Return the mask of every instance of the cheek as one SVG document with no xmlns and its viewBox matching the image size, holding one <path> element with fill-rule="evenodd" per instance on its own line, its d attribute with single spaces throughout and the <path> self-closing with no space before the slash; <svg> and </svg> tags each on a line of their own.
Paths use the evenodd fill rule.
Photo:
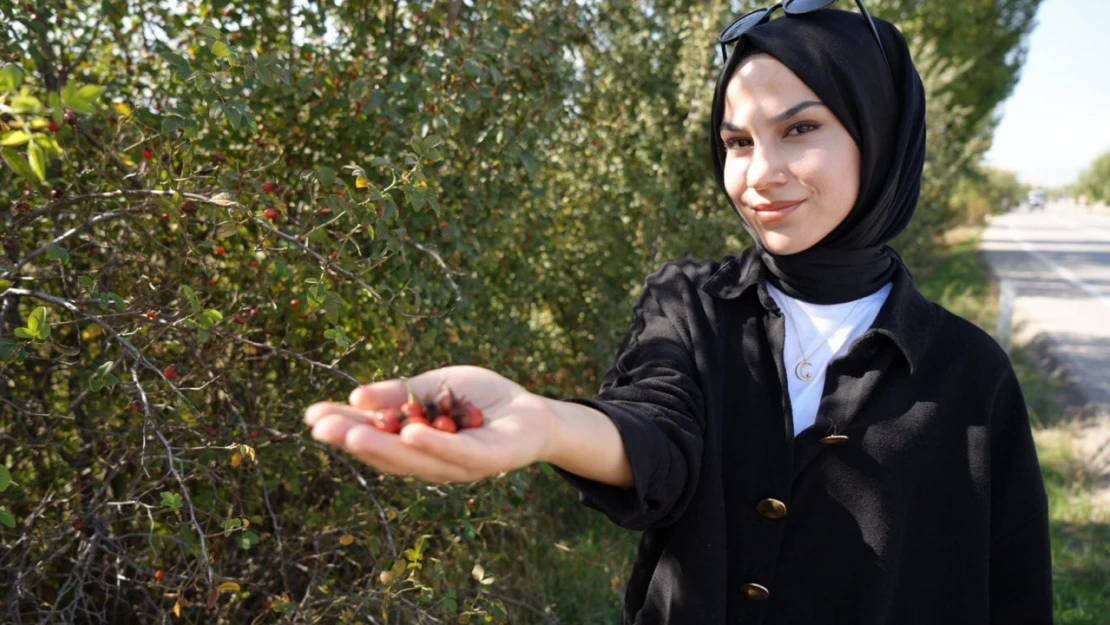
<svg viewBox="0 0 1110 625">
<path fill-rule="evenodd" d="M 841 145 L 840 149 L 831 149 L 816 147 L 806 150 L 795 163 L 793 170 L 795 175 L 802 183 L 827 201 L 839 205 L 847 202 L 849 210 L 854 203 L 859 184 L 859 174 L 858 155 L 849 150 L 845 150 Z"/>
<path fill-rule="evenodd" d="M 742 159 L 727 157 L 725 162 L 723 175 L 725 187 L 729 195 L 733 198 L 738 198 L 743 194 L 746 177 L 745 163 Z"/>
</svg>

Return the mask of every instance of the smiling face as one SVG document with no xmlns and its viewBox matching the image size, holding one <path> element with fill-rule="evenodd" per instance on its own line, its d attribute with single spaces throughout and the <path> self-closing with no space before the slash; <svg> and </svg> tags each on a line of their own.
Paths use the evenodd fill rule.
<svg viewBox="0 0 1110 625">
<path fill-rule="evenodd" d="M 860 183 L 860 152 L 852 137 L 838 119 L 800 79 L 776 58 L 760 53 L 743 59 L 727 86 L 720 138 L 726 149 L 724 180 L 727 193 L 745 221 L 760 237 L 766 250 L 777 255 L 796 254 L 817 244 L 846 217 L 856 202 Z"/>
</svg>

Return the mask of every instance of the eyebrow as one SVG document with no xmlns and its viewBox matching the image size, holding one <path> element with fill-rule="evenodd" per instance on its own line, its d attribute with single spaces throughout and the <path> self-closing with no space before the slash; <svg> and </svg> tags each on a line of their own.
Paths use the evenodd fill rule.
<svg viewBox="0 0 1110 625">
<path fill-rule="evenodd" d="M 811 107 L 818 106 L 824 106 L 824 104 L 818 101 L 804 101 L 771 118 L 771 124 L 776 124 L 781 123 L 795 116 L 802 111 Z M 737 126 L 726 120 L 721 123 L 720 132 L 744 132 L 745 128 Z"/>
</svg>

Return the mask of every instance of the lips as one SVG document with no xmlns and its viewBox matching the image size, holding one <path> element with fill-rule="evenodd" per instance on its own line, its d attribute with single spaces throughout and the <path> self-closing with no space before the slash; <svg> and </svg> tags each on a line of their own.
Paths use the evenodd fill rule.
<svg viewBox="0 0 1110 625">
<path fill-rule="evenodd" d="M 768 223 L 780 220 L 793 213 L 805 200 L 800 200 L 796 201 L 785 201 L 773 202 L 750 206 L 755 212 L 755 218 L 762 223 Z"/>
</svg>

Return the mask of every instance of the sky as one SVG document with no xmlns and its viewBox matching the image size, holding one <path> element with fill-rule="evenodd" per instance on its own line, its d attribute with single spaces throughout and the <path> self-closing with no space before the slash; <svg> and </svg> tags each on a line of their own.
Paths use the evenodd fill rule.
<svg viewBox="0 0 1110 625">
<path fill-rule="evenodd" d="M 1098 156 L 1110 150 L 1110 0 L 1044 0 L 1037 14 L 1038 24 L 1030 35 L 1028 53 L 1020 80 L 1009 99 L 1000 106 L 1001 122 L 995 132 L 993 145 L 986 158 L 988 164 L 1016 172 L 1023 182 L 1049 187 L 1070 184 Z"/>
</svg>

